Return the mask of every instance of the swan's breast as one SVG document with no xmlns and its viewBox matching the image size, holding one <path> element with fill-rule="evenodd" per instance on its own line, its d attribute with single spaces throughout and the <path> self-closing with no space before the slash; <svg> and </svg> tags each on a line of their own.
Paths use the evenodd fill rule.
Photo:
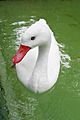
<svg viewBox="0 0 80 120">
<path fill-rule="evenodd" d="M 34 69 L 37 59 L 38 55 L 38 47 L 31 49 L 22 60 L 20 63 L 16 64 L 16 69 L 18 77 L 23 84 L 27 86 L 28 85 L 28 81 L 32 75 L 32 73 Z"/>
</svg>

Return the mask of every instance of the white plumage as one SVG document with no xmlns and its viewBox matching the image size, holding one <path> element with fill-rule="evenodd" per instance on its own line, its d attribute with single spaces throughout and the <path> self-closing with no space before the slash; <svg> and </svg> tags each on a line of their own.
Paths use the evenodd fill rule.
<svg viewBox="0 0 80 120">
<path fill-rule="evenodd" d="M 28 52 L 20 62 L 16 64 L 16 69 L 19 80 L 23 83 L 26 87 L 35 92 L 37 92 L 41 93 L 46 91 L 50 89 L 56 82 L 58 78 L 60 67 L 60 59 L 59 48 L 52 31 L 51 30 L 44 19 L 40 19 L 40 20 L 36 22 L 27 29 L 23 34 L 21 40 L 21 44 L 27 46 L 31 47 L 32 49 L 28 51 Z M 33 40 L 31 40 L 32 35 L 33 36 L 36 38 Z"/>
</svg>

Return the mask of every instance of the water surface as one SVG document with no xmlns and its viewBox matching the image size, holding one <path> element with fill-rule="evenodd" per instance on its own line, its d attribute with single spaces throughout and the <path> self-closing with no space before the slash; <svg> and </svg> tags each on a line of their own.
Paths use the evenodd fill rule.
<svg viewBox="0 0 80 120">
<path fill-rule="evenodd" d="M 58 0 L 54 1 L 52 0 L 48 0 L 40 1 L 33 0 L 29 1 L 0 1 L 0 119 L 3 120 L 80 120 L 80 1 L 78 0 Z M 17 34 L 16 33 L 17 29 L 19 29 L 23 27 L 28 26 L 40 18 L 42 18 L 46 19 L 49 25 L 54 32 L 56 38 L 60 45 L 64 46 L 64 48 L 61 48 L 63 59 L 60 74 L 57 82 L 53 88 L 49 91 L 45 93 L 41 94 L 35 94 L 31 92 L 23 86 L 17 78 L 15 69 L 11 68 L 12 61 L 11 60 L 14 53 L 15 53 L 16 41 Z M 69 62 L 69 55 L 71 60 L 70 63 Z M 68 62 L 69 66 L 71 67 L 67 67 Z"/>
</svg>

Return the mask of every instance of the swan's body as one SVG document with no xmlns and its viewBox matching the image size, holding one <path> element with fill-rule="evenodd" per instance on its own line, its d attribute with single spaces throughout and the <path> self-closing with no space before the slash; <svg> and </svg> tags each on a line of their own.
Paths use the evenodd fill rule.
<svg viewBox="0 0 80 120">
<path fill-rule="evenodd" d="M 22 44 L 26 46 L 28 46 L 32 48 L 24 57 L 21 61 L 16 64 L 16 69 L 18 77 L 23 84 L 28 88 L 35 92 L 37 92 L 41 93 L 46 91 L 50 89 L 56 82 L 59 74 L 60 66 L 60 59 L 59 48 L 52 32 L 46 23 L 45 20 L 42 19 L 40 20 L 28 28 L 23 35 L 21 43 Z M 35 40 L 34 41 L 30 41 L 30 37 L 31 37 L 34 36 L 36 37 Z M 35 36 L 39 36 L 37 37 Z"/>
</svg>

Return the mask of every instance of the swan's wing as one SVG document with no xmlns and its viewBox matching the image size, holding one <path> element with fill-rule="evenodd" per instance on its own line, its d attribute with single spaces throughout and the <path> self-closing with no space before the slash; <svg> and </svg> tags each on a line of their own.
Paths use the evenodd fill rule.
<svg viewBox="0 0 80 120">
<path fill-rule="evenodd" d="M 49 83 L 52 84 L 52 85 L 56 83 L 58 76 L 60 68 L 60 54 L 58 45 L 56 40 L 55 39 L 54 35 L 52 34 L 54 33 L 51 33 L 52 36 L 50 37 L 52 38 L 51 41 L 51 45 L 49 54 L 48 67 L 48 75 Z"/>
</svg>

